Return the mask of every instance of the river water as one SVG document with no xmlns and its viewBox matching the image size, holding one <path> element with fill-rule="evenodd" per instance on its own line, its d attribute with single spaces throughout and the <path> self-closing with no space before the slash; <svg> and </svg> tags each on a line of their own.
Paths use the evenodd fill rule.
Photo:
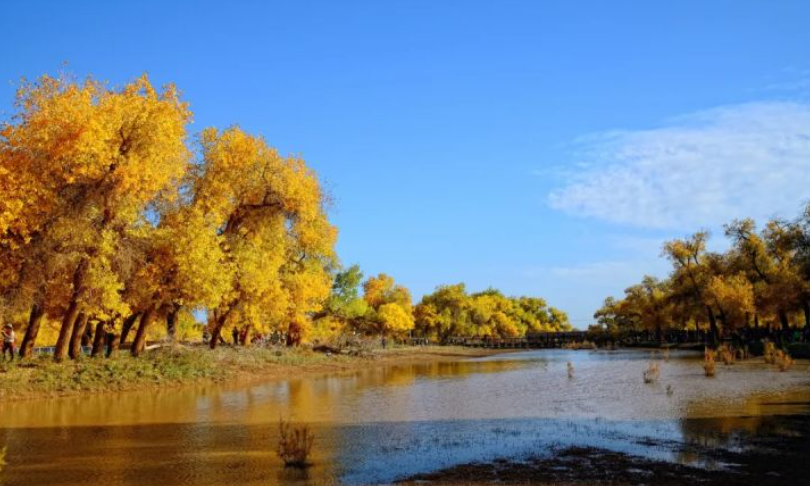
<svg viewBox="0 0 810 486">
<path fill-rule="evenodd" d="M 667 361 L 656 355 L 662 371 L 656 384 L 645 384 L 641 376 L 652 358 L 649 351 L 582 351 L 542 350 L 427 364 L 375 367 L 352 374 L 299 378 L 241 386 L 211 385 L 170 390 L 0 403 L 0 447 L 6 445 L 8 465 L 0 480 L 4 485 L 119 485 L 150 484 L 171 485 L 378 484 L 463 463 L 554 452 L 555 448 L 576 445 L 600 447 L 646 457 L 717 469 L 730 467 L 704 452 L 718 448 L 743 452 L 760 433 L 792 435 L 793 431 L 780 426 L 779 417 L 810 414 L 810 365 L 803 361 L 784 374 L 764 365 L 745 362 L 719 367 L 716 378 L 703 377 L 702 354 L 674 351 Z M 279 417 L 310 424 L 316 436 L 311 468 L 304 472 L 284 469 L 275 453 Z M 568 376 L 567 362 L 574 366 L 573 378 Z"/>
</svg>

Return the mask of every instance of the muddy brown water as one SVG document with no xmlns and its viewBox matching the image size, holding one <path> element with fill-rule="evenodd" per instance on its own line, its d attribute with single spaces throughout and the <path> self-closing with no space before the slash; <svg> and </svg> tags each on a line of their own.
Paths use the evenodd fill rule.
<svg viewBox="0 0 810 486">
<path fill-rule="evenodd" d="M 175 485 L 376 484 L 466 463 L 541 454 L 572 445 L 603 448 L 644 457 L 721 470 L 735 466 L 718 461 L 710 451 L 720 448 L 738 453 L 754 446 L 759 435 L 791 437 L 795 432 L 781 423 L 779 417 L 810 415 L 810 364 L 800 361 L 792 371 L 780 373 L 763 364 L 744 362 L 729 366 L 719 365 L 716 378 L 703 377 L 702 354 L 674 351 L 667 362 L 657 355 L 661 370 L 657 383 L 645 384 L 642 375 L 652 358 L 649 351 L 576 351 L 546 350 L 417 365 L 390 365 L 349 374 L 301 378 L 241 386 L 211 385 L 178 389 L 0 403 L 0 447 L 7 447 L 7 466 L 0 479 L 4 485 Z M 274 453 L 279 416 L 310 424 L 316 435 L 311 468 L 305 471 L 284 469 Z M 573 363 L 574 377 L 568 377 L 567 362 Z"/>
</svg>

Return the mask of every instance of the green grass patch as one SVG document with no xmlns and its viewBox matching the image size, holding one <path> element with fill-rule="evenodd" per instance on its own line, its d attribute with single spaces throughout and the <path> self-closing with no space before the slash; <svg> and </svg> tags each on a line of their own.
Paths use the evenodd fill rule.
<svg viewBox="0 0 810 486">
<path fill-rule="evenodd" d="M 215 350 L 198 347 L 178 347 L 172 349 L 166 348 L 150 351 L 136 359 L 124 353 L 112 359 L 83 357 L 78 360 L 55 364 L 50 356 L 39 356 L 26 361 L 3 362 L 0 366 L 0 397 L 12 398 L 30 396 L 68 394 L 85 391 L 89 392 L 146 388 L 153 386 L 188 383 L 202 380 L 220 381 L 239 375 L 260 373 L 272 365 L 299 366 L 338 362 L 349 359 L 342 356 L 327 356 L 304 349 L 264 348 L 237 348 L 225 347 Z"/>
</svg>

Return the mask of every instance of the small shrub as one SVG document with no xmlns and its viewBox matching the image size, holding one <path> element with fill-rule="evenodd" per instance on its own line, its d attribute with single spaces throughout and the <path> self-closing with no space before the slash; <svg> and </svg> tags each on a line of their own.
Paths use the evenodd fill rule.
<svg viewBox="0 0 810 486">
<path fill-rule="evenodd" d="M 314 440 L 314 436 L 307 425 L 295 426 L 290 422 L 279 419 L 279 441 L 277 449 L 278 455 L 287 467 L 305 468 L 309 466 L 308 459 Z"/>
<path fill-rule="evenodd" d="M 572 363 L 570 362 L 567 363 L 567 368 L 568 378 L 570 379 L 574 377 L 574 367 Z"/>
<path fill-rule="evenodd" d="M 773 342 L 766 342 L 764 346 L 763 355 L 764 361 L 768 364 L 775 364 L 776 360 L 776 348 Z"/>
<path fill-rule="evenodd" d="M 567 343 L 563 345 L 563 349 L 574 350 L 592 350 L 597 349 L 596 344 L 590 341 L 586 340 L 581 342 L 573 342 Z"/>
<path fill-rule="evenodd" d="M 650 362 L 648 369 L 644 371 L 643 376 L 645 383 L 649 384 L 653 383 L 657 381 L 660 375 L 660 368 L 658 364 L 653 362 Z"/>
<path fill-rule="evenodd" d="M 704 358 L 704 366 L 703 366 L 706 377 L 714 377 L 716 372 L 716 352 L 705 347 Z"/>
<path fill-rule="evenodd" d="M 731 346 L 727 345 L 728 344 L 724 344 L 719 347 L 718 352 L 722 361 L 726 365 L 730 365 L 735 363 L 736 359 L 736 354 Z"/>
<path fill-rule="evenodd" d="M 793 358 L 786 352 L 778 349 L 775 353 L 774 360 L 780 372 L 784 372 L 789 370 L 793 366 L 794 362 Z"/>
</svg>

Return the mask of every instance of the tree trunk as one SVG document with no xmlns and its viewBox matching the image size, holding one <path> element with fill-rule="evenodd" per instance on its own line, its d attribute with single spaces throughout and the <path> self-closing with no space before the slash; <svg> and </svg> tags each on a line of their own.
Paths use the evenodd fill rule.
<svg viewBox="0 0 810 486">
<path fill-rule="evenodd" d="M 786 312 L 782 309 L 778 309 L 778 315 L 780 322 L 782 330 L 782 331 L 787 332 L 790 330 L 790 326 L 788 316 Z"/>
<path fill-rule="evenodd" d="M 58 363 L 64 359 L 71 334 L 80 312 L 80 309 L 77 301 L 73 299 L 68 309 L 63 318 L 54 353 L 54 361 Z"/>
<path fill-rule="evenodd" d="M 243 346 L 248 346 L 250 343 L 250 339 L 251 327 L 253 326 L 247 325 L 246 325 L 240 333 L 240 344 Z"/>
<path fill-rule="evenodd" d="M 809 331 L 810 331 L 810 302 L 804 300 L 803 305 L 803 309 L 805 325 L 805 329 Z"/>
<path fill-rule="evenodd" d="M 29 317 L 29 321 L 19 352 L 20 359 L 26 358 L 32 355 L 34 346 L 40 327 L 44 312 L 43 308 L 39 305 L 33 304 L 30 311 Z"/>
<path fill-rule="evenodd" d="M 59 362 L 63 361 L 73 329 L 80 311 L 79 299 L 81 295 L 83 287 L 83 282 L 89 264 L 88 260 L 83 259 L 76 268 L 73 275 L 73 291 L 68 309 L 64 316 L 57 341 L 54 354 L 54 361 Z"/>
<path fill-rule="evenodd" d="M 125 343 L 128 336 L 134 324 L 138 319 L 141 313 L 134 313 L 125 319 L 122 325 L 122 329 L 119 341 L 119 345 L 123 345 Z"/>
<path fill-rule="evenodd" d="M 301 343 L 301 327 L 294 321 L 288 325 L 286 340 L 286 344 L 288 347 L 297 346 Z"/>
<path fill-rule="evenodd" d="M 107 341 L 106 345 L 107 349 L 106 353 L 106 357 L 109 358 L 115 357 L 119 348 L 120 340 L 118 335 L 114 333 L 108 333 L 106 341 Z"/>
<path fill-rule="evenodd" d="M 92 324 L 88 322 L 85 326 L 85 331 L 82 337 L 81 342 L 81 346 L 90 346 L 93 341 L 93 328 Z"/>
<path fill-rule="evenodd" d="M 722 325 L 721 329 L 718 330 L 718 336 L 722 338 L 728 334 L 729 326 L 726 315 L 722 308 L 719 308 L 719 312 L 720 322 Z"/>
<path fill-rule="evenodd" d="M 706 306 L 706 308 L 710 325 L 710 336 L 711 344 L 716 344 L 719 338 L 719 333 L 715 316 L 713 310 L 710 306 Z"/>
<path fill-rule="evenodd" d="M 106 333 L 104 329 L 104 322 L 101 321 L 97 323 L 95 330 L 95 334 L 91 353 L 91 357 L 100 356 L 103 350 L 104 341 L 106 337 Z"/>
<path fill-rule="evenodd" d="M 78 316 L 74 324 L 71 335 L 68 353 L 69 357 L 75 360 L 81 356 L 81 341 L 84 334 L 85 328 L 88 320 L 88 316 L 82 312 Z"/>
<path fill-rule="evenodd" d="M 217 346 L 220 339 L 221 330 L 226 322 L 227 318 L 231 311 L 230 308 L 226 312 L 215 317 L 213 329 L 211 329 L 211 339 L 209 345 L 211 349 L 216 349 Z"/>
<path fill-rule="evenodd" d="M 177 338 L 176 334 L 177 322 L 177 318 L 179 311 L 179 307 L 173 307 L 167 314 L 166 318 L 167 334 L 171 342 L 172 343 L 176 343 Z"/>
<path fill-rule="evenodd" d="M 150 324 L 151 324 L 154 319 L 156 313 L 155 309 L 151 308 L 146 310 L 142 316 L 131 347 L 130 352 L 133 357 L 138 357 L 144 349 L 146 340 L 146 333 Z"/>
</svg>

